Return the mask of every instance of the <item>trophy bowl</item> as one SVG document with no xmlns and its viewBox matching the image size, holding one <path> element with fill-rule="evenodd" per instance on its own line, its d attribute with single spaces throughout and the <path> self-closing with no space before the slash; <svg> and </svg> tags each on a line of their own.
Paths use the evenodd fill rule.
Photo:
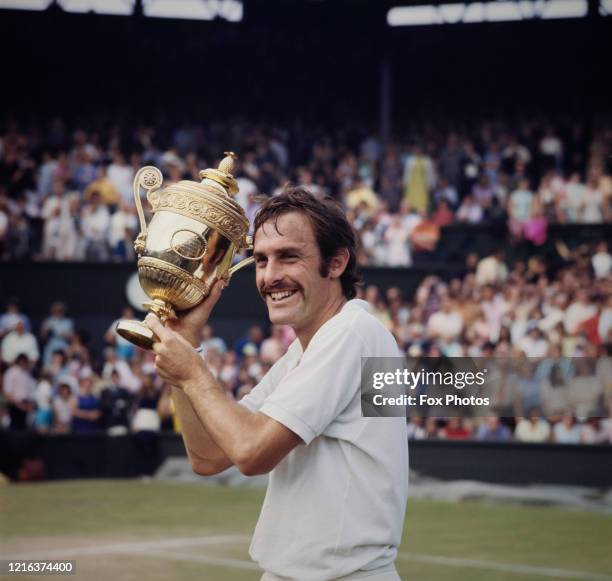
<svg viewBox="0 0 612 581">
<path fill-rule="evenodd" d="M 140 285 L 151 300 L 142 306 L 157 315 L 162 322 L 177 317 L 177 312 L 193 308 L 206 298 L 215 282 L 220 279 L 229 280 L 235 271 L 253 262 L 252 258 L 245 259 L 232 267 L 233 258 L 239 250 L 252 248 L 251 238 L 247 236 L 249 223 L 244 211 L 232 197 L 239 190 L 232 173 L 235 156 L 231 151 L 227 153 L 217 169 L 207 169 L 200 172 L 201 182 L 183 180 L 160 190 L 163 180 L 161 172 L 153 166 L 142 167 L 135 175 L 133 186 L 134 197 L 142 231 L 137 236 L 134 246 L 138 259 L 138 270 Z M 150 350 L 158 338 L 143 322 L 122 319 L 116 327 L 119 335 L 142 348 Z M 153 215 L 147 226 L 140 196 L 140 188 L 145 189 Z"/>
</svg>

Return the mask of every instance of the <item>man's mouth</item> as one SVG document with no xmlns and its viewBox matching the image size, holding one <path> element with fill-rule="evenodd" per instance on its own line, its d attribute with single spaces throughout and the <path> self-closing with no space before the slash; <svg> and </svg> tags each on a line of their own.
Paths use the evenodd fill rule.
<svg viewBox="0 0 612 581">
<path fill-rule="evenodd" d="M 296 289 L 292 290 L 285 290 L 266 293 L 271 298 L 273 302 L 277 303 L 287 299 L 296 293 L 298 291 Z"/>
</svg>

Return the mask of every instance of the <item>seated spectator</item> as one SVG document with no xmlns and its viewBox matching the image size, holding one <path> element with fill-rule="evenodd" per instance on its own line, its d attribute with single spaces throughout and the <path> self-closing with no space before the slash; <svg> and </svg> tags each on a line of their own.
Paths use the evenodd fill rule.
<svg viewBox="0 0 612 581">
<path fill-rule="evenodd" d="M 32 333 L 27 332 L 24 322 L 21 319 L 17 321 L 13 330 L 6 334 L 2 341 L 1 345 L 2 361 L 9 365 L 16 361 L 17 357 L 21 354 L 25 355 L 30 362 L 35 363 L 39 360 L 39 353 L 38 344 L 35 337 Z"/>
<path fill-rule="evenodd" d="M 466 440 L 471 436 L 471 432 L 465 425 L 463 418 L 455 417 L 449 417 L 445 425 L 439 432 L 439 437 L 443 439 L 456 440 Z"/>
<path fill-rule="evenodd" d="M 474 198 L 472 194 L 467 194 L 463 200 L 456 213 L 456 218 L 458 222 L 462 222 L 470 224 L 475 224 L 481 222 L 484 214 L 481 206 Z"/>
<path fill-rule="evenodd" d="M 160 397 L 160 393 L 155 384 L 152 376 L 146 375 L 143 379 L 143 384 L 134 404 L 135 413 L 132 419 L 131 426 L 133 432 L 158 432 L 161 427 L 161 419 L 158 413 L 158 409 Z"/>
<path fill-rule="evenodd" d="M 571 413 L 566 413 L 562 418 L 562 419 L 554 424 L 552 432 L 553 436 L 553 440 L 555 443 L 566 444 L 577 444 L 580 442 L 581 432 L 581 426 L 576 423 L 575 419 Z"/>
<path fill-rule="evenodd" d="M 355 182 L 353 189 L 348 191 L 345 198 L 345 203 L 348 209 L 356 209 L 363 206 L 368 216 L 373 215 L 378 206 L 378 197 L 372 188 L 365 183 L 363 179 L 359 178 Z"/>
<path fill-rule="evenodd" d="M 52 384 L 53 380 L 49 373 L 43 373 L 37 385 L 35 394 L 36 410 L 34 420 L 34 428 L 37 433 L 47 433 L 51 430 L 53 422 L 53 411 L 52 407 L 53 389 Z"/>
<path fill-rule="evenodd" d="M 40 332 L 41 339 L 45 344 L 43 362 L 45 365 L 49 363 L 54 352 L 58 350 L 65 351 L 68 347 L 71 338 L 74 331 L 74 325 L 72 320 L 66 316 L 67 309 L 65 304 L 61 302 L 56 302 L 51 305 L 49 316 L 43 320 Z"/>
<path fill-rule="evenodd" d="M 612 443 L 612 439 L 609 439 L 605 429 L 601 418 L 594 417 L 589 419 L 581 426 L 580 437 L 580 442 L 586 444 L 599 444 Z"/>
<path fill-rule="evenodd" d="M 509 428 L 505 425 L 501 423 L 499 416 L 494 415 L 484 418 L 484 422 L 480 426 L 476 435 L 476 439 L 483 441 L 509 441 L 511 438 L 511 433 Z"/>
<path fill-rule="evenodd" d="M 87 432 L 94 430 L 99 429 L 99 422 L 101 415 L 101 404 L 99 398 L 93 394 L 93 380 L 89 377 L 82 377 L 79 382 L 79 392 L 78 396 L 72 399 L 72 406 L 71 410 L 72 420 L 72 430 L 74 433 Z"/>
<path fill-rule="evenodd" d="M 215 350 L 218 354 L 223 355 L 227 352 L 227 347 L 226 342 L 221 337 L 215 336 L 214 330 L 211 325 L 205 325 L 202 331 L 202 341 L 200 345 L 204 358 L 211 350 Z"/>
<path fill-rule="evenodd" d="M 134 356 L 136 349 L 133 344 L 119 335 L 116 330 L 118 324 L 122 319 L 129 320 L 133 320 L 135 317 L 134 310 L 128 306 L 123 308 L 120 318 L 114 320 L 109 327 L 104 336 L 106 342 L 115 347 L 116 356 L 122 360 L 131 361 Z"/>
<path fill-rule="evenodd" d="M 456 309 L 453 303 L 450 299 L 446 298 L 442 302 L 440 310 L 436 312 L 430 317 L 427 325 L 427 329 L 431 337 L 441 339 L 447 341 L 457 337 L 461 332 L 463 328 L 463 320 L 461 315 Z"/>
<path fill-rule="evenodd" d="M 578 332 L 580 324 L 594 316 L 597 311 L 597 307 L 590 301 L 589 292 L 583 289 L 577 292 L 575 299 L 566 310 L 564 318 L 564 326 L 567 333 L 571 335 Z"/>
<path fill-rule="evenodd" d="M 408 439 L 411 440 L 424 440 L 427 436 L 424 425 L 423 417 L 418 415 L 412 415 L 409 420 L 407 425 Z"/>
<path fill-rule="evenodd" d="M 53 422 L 53 431 L 56 433 L 67 433 L 71 431 L 72 417 L 72 411 L 76 404 L 75 399 L 70 384 L 66 382 L 59 382 L 57 394 L 53 399 L 52 404 L 54 421 Z"/>
<path fill-rule="evenodd" d="M 450 224 L 454 221 L 454 215 L 448 204 L 447 200 L 441 200 L 437 205 L 436 209 L 433 213 L 431 218 L 434 223 L 440 227 L 446 226 Z"/>
<path fill-rule="evenodd" d="M 549 344 L 538 327 L 532 326 L 528 333 L 518 341 L 518 347 L 528 358 L 542 358 L 547 355 L 549 348 Z"/>
<path fill-rule="evenodd" d="M 517 441 L 527 443 L 543 443 L 549 441 L 551 430 L 548 421 L 540 416 L 540 412 L 537 408 L 533 408 L 529 411 L 528 418 L 522 418 L 518 419 L 514 434 Z"/>
<path fill-rule="evenodd" d="M 85 250 L 85 259 L 89 261 L 105 261 L 109 259 L 110 254 L 108 244 L 108 236 L 110 225 L 110 215 L 107 207 L 103 204 L 99 193 L 93 191 L 90 201 L 82 209 L 80 218 Z"/>
<path fill-rule="evenodd" d="M 384 235 L 384 239 L 386 247 L 387 261 L 387 265 L 398 267 L 407 266 L 411 264 L 411 259 L 409 245 L 409 233 L 402 225 L 400 217 L 396 215 L 386 230 Z"/>
<path fill-rule="evenodd" d="M 283 340 L 283 330 L 282 326 L 272 324 L 270 337 L 264 340 L 261 345 L 260 353 L 260 357 L 263 362 L 274 364 L 285 354 L 286 350 Z"/>
<path fill-rule="evenodd" d="M 526 179 L 521 179 L 518 183 L 517 189 L 512 192 L 508 201 L 508 211 L 510 222 L 509 226 L 511 234 L 516 238 L 522 238 L 524 233 L 524 225 L 533 217 L 534 203 L 534 196 L 529 186 L 529 181 Z"/>
<path fill-rule="evenodd" d="M 101 391 L 101 423 L 103 428 L 107 430 L 110 435 L 123 435 L 127 433 L 130 423 L 130 413 L 132 404 L 134 398 L 130 391 L 121 385 L 118 370 L 112 370 L 110 374 L 110 383 Z"/>
<path fill-rule="evenodd" d="M 7 303 L 5 311 L 0 317 L 0 340 L 8 333 L 14 330 L 19 321 L 23 322 L 26 332 L 30 332 L 30 323 L 27 315 L 20 312 L 19 301 L 14 298 Z"/>
<path fill-rule="evenodd" d="M 608 244 L 605 242 L 600 242 L 597 246 L 596 250 L 591 259 L 591 263 L 596 279 L 605 279 L 610 276 L 612 269 L 612 257 L 608 250 Z M 1 332 L 1 321 L 0 323 L 0 334 Z"/>
<path fill-rule="evenodd" d="M 14 359 L 4 375 L 3 380 L 3 392 L 8 404 L 8 411 L 10 418 L 10 426 L 11 430 L 22 431 L 26 429 L 28 416 L 34 409 L 34 402 L 36 385 L 30 371 L 31 362 L 26 354 L 20 353 Z"/>
</svg>

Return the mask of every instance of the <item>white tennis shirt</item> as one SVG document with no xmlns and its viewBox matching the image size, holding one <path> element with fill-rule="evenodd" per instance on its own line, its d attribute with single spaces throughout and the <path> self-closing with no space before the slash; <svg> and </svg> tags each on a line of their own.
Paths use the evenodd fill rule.
<svg viewBox="0 0 612 581">
<path fill-rule="evenodd" d="M 265 498 L 250 548 L 250 555 L 264 570 L 279 576 L 302 581 L 326 581 L 358 571 L 372 570 L 393 562 L 401 539 L 408 489 L 408 454 L 405 418 L 365 418 L 361 416 L 360 375 L 362 357 L 398 357 L 398 347 L 392 335 L 368 310 L 368 304 L 360 300 L 351 300 L 316 332 L 304 353 L 298 339 L 261 381 L 240 403 L 253 412 L 258 411 L 278 421 L 298 435 L 303 441 L 272 470 Z"/>
</svg>

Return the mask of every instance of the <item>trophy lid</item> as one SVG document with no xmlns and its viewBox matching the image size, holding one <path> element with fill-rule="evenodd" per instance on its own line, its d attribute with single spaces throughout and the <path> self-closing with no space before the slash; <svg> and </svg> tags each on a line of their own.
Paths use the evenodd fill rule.
<svg viewBox="0 0 612 581">
<path fill-rule="evenodd" d="M 185 180 L 172 184 L 163 190 L 153 192 L 147 196 L 154 212 L 163 210 L 178 213 L 202 222 L 218 230 L 240 248 L 247 247 L 246 237 L 249 227 L 249 222 L 243 209 L 232 196 L 239 191 L 236 179 L 232 175 L 234 161 L 238 157 L 232 152 L 225 152 L 225 156 L 216 169 L 210 168 L 200 171 L 201 182 Z"/>
<path fill-rule="evenodd" d="M 230 152 L 224 152 L 225 157 L 220 163 L 217 169 L 209 168 L 199 172 L 199 176 L 203 183 L 207 183 L 214 186 L 215 184 L 210 184 L 210 181 L 215 182 L 223 187 L 225 191 L 228 195 L 235 195 L 238 191 L 238 187 L 236 179 L 232 176 L 234 161 L 237 157 L 234 152 L 228 151 Z"/>
</svg>

